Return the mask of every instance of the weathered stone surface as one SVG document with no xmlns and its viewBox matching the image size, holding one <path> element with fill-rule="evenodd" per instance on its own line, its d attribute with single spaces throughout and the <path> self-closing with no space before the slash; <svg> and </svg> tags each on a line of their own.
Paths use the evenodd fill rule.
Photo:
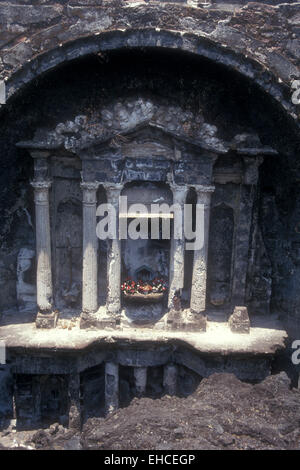
<svg viewBox="0 0 300 470">
<path fill-rule="evenodd" d="M 201 312 L 196 313 L 192 311 L 187 313 L 184 320 L 183 325 L 183 330 L 195 332 L 205 332 L 207 327 L 207 316 Z"/>
<path fill-rule="evenodd" d="M 83 312 L 81 315 L 80 320 L 80 328 L 83 329 L 107 329 L 105 328 L 112 329 L 116 329 L 118 322 L 119 318 L 116 316 L 103 314 L 93 313 L 87 313 Z"/>
<path fill-rule="evenodd" d="M 48 313 L 44 313 L 38 312 L 36 319 L 36 328 L 41 329 L 48 329 L 55 328 L 56 326 L 59 314 L 57 311 L 53 311 L 55 312 Z"/>
<path fill-rule="evenodd" d="M 243 306 L 235 306 L 234 311 L 230 317 L 229 316 L 228 323 L 230 328 L 232 332 L 239 333 L 250 333 L 250 322 L 247 307 Z"/>
</svg>

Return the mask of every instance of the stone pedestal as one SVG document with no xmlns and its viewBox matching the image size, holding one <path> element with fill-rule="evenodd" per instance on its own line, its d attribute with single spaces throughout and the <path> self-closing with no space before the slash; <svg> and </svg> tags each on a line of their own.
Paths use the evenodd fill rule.
<svg viewBox="0 0 300 470">
<path fill-rule="evenodd" d="M 134 373 L 135 385 L 137 396 L 142 396 L 144 395 L 146 391 L 147 379 L 147 367 L 135 367 L 134 369 Z"/>
<path fill-rule="evenodd" d="M 228 324 L 232 332 L 237 333 L 244 333 L 249 334 L 250 332 L 250 321 L 249 319 L 247 307 L 243 306 L 236 306 L 233 313 L 229 318 L 228 320 Z"/>
<path fill-rule="evenodd" d="M 169 275 L 169 284 L 168 307 L 170 310 L 173 306 L 173 300 L 176 292 L 181 291 L 184 285 L 184 259 L 185 249 L 184 226 L 184 206 L 188 190 L 188 186 L 182 186 L 174 184 L 169 184 L 173 194 L 173 207 L 175 204 L 178 208 L 178 212 L 174 207 L 174 224 L 173 233 L 171 237 L 170 262 Z"/>
<path fill-rule="evenodd" d="M 37 267 L 37 297 L 38 313 L 35 325 L 39 328 L 51 328 L 56 326 L 57 318 L 57 312 L 53 312 L 52 301 L 53 303 L 52 282 L 51 259 L 50 217 L 49 214 L 49 189 L 52 182 L 46 181 L 35 181 L 31 183 L 34 188 L 35 200 L 36 226 L 36 245 Z"/>
<path fill-rule="evenodd" d="M 81 415 L 80 392 L 80 377 L 79 373 L 72 373 L 69 377 L 68 389 L 69 407 L 69 428 L 79 430 L 81 429 Z"/>
<path fill-rule="evenodd" d="M 39 328 L 48 329 L 55 328 L 58 320 L 59 314 L 58 310 L 53 312 L 45 314 L 40 312 L 38 312 L 36 319 L 36 327 Z"/>
<path fill-rule="evenodd" d="M 173 297 L 171 309 L 169 311 L 166 316 L 165 323 L 165 329 L 170 330 L 180 330 L 181 328 L 183 319 L 182 318 L 182 311 L 181 300 L 180 296 L 175 294 Z"/>
<path fill-rule="evenodd" d="M 106 413 L 110 413 L 119 408 L 119 368 L 118 364 L 111 362 L 107 362 L 105 365 L 105 407 Z"/>
<path fill-rule="evenodd" d="M 182 329 L 186 331 L 197 332 L 205 332 L 206 330 L 207 323 L 207 319 L 206 315 L 201 312 L 197 313 L 193 312 L 188 312 L 184 321 L 182 324 Z"/>
<path fill-rule="evenodd" d="M 171 396 L 176 395 L 177 389 L 177 377 L 178 373 L 177 366 L 174 364 L 168 364 L 164 366 L 163 383 L 164 391 L 165 389 L 166 394 L 171 395 Z"/>
<path fill-rule="evenodd" d="M 182 326 L 183 319 L 182 318 L 182 311 L 180 310 L 176 310 L 172 308 L 167 314 L 166 316 L 165 325 L 164 325 L 166 330 L 180 330 Z"/>
<path fill-rule="evenodd" d="M 210 203 L 211 199 L 211 195 L 215 188 L 212 186 L 206 186 L 198 185 L 194 187 L 197 194 L 197 205 L 196 209 L 198 222 L 197 223 L 198 229 L 200 232 L 198 235 L 200 241 L 199 246 L 194 252 L 192 283 L 190 307 L 191 311 L 196 314 L 205 311 L 206 305 L 206 291 L 207 269 L 208 246 L 209 232 Z"/>
</svg>

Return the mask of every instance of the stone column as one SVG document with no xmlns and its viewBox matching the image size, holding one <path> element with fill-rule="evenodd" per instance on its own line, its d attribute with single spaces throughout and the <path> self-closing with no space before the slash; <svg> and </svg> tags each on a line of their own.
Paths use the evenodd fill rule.
<svg viewBox="0 0 300 470">
<path fill-rule="evenodd" d="M 138 396 L 142 396 L 144 395 L 146 391 L 147 379 L 147 367 L 135 367 L 134 370 L 135 385 L 136 391 Z"/>
<path fill-rule="evenodd" d="M 110 240 L 110 244 L 108 252 L 107 269 L 107 276 L 108 286 L 106 306 L 108 315 L 115 315 L 119 313 L 121 308 L 121 241 L 119 238 L 119 198 L 123 185 L 118 183 L 103 183 L 104 188 L 106 189 L 107 199 L 107 203 L 112 205 L 115 210 L 116 218 L 116 238 Z"/>
<path fill-rule="evenodd" d="M 81 429 L 81 415 L 80 392 L 80 374 L 76 372 L 69 375 L 68 391 L 69 407 L 69 428 L 79 430 Z"/>
<path fill-rule="evenodd" d="M 199 232 L 198 236 L 201 238 L 200 243 L 200 247 L 194 251 L 192 282 L 190 308 L 190 310 L 195 313 L 200 313 L 204 311 L 206 307 L 206 291 L 207 269 L 208 244 L 209 234 L 209 228 L 210 206 L 211 195 L 214 190 L 214 186 L 206 186 L 198 185 L 194 187 L 197 194 L 197 217 L 200 217 L 200 222 L 197 223 Z"/>
<path fill-rule="evenodd" d="M 105 365 L 105 405 L 106 413 L 109 413 L 119 408 L 119 368 L 118 364 L 111 362 L 106 362 Z"/>
<path fill-rule="evenodd" d="M 166 393 L 171 396 L 176 395 L 177 389 L 177 366 L 174 364 L 168 364 L 164 366 L 163 382 L 163 386 L 164 388 Z"/>
<path fill-rule="evenodd" d="M 40 328 L 50 328 L 56 326 L 57 315 L 52 309 L 53 294 L 52 289 L 51 252 L 50 218 L 49 211 L 49 189 L 52 182 L 44 180 L 45 181 L 33 181 L 31 184 L 34 189 L 36 228 L 36 246 L 37 268 L 37 297 L 38 313 L 36 321 L 36 326 Z"/>
<path fill-rule="evenodd" d="M 98 242 L 96 232 L 96 195 L 99 183 L 95 181 L 93 182 L 82 182 L 81 187 L 83 191 L 83 261 L 82 284 L 82 309 L 84 316 L 95 312 L 98 310 L 97 267 L 97 254 Z"/>
<path fill-rule="evenodd" d="M 188 190 L 188 186 L 182 186 L 174 184 L 169 184 L 173 194 L 173 205 L 176 204 L 180 209 L 181 229 L 179 225 L 175 234 L 176 216 L 174 212 L 174 224 L 173 233 L 171 237 L 170 259 L 169 276 L 169 284 L 168 307 L 170 310 L 173 306 L 173 299 L 176 291 L 181 291 L 184 285 L 184 259 L 185 249 L 184 226 L 184 206 Z"/>
</svg>

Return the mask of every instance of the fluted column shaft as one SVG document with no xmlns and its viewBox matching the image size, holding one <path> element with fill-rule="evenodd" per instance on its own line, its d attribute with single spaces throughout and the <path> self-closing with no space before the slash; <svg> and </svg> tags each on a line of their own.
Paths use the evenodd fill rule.
<svg viewBox="0 0 300 470">
<path fill-rule="evenodd" d="M 214 190 L 214 186 L 206 186 L 198 185 L 194 187 L 197 194 L 197 205 L 196 210 L 199 221 L 197 224 L 197 229 L 201 232 L 197 235 L 201 240 L 200 247 L 194 251 L 192 282 L 190 307 L 191 311 L 198 313 L 203 312 L 206 307 L 206 294 L 207 272 L 207 265 L 209 234 L 210 205 L 211 195 Z"/>
<path fill-rule="evenodd" d="M 178 204 L 178 216 L 174 213 L 173 233 L 171 239 L 170 255 L 169 278 L 169 285 L 168 306 L 169 310 L 173 305 L 173 300 L 175 292 L 182 289 L 184 285 L 184 259 L 185 249 L 184 226 L 184 206 L 188 189 L 186 186 L 181 186 L 174 184 L 169 184 L 173 194 L 173 206 Z M 178 218 L 176 223 L 176 217 Z M 181 219 L 181 225 L 179 219 Z"/>
<path fill-rule="evenodd" d="M 97 311 L 98 307 L 98 303 L 97 274 L 98 270 L 97 263 L 97 255 L 98 241 L 96 233 L 96 195 L 99 184 L 98 182 L 82 182 L 81 186 L 83 193 L 83 260 L 82 283 L 82 310 L 86 313 L 93 313 Z"/>
<path fill-rule="evenodd" d="M 51 243 L 50 226 L 49 203 L 49 189 L 51 185 L 51 181 L 35 181 L 31 183 L 34 189 L 35 210 L 36 226 L 36 245 L 37 267 L 37 300 L 38 308 L 41 313 L 47 313 L 51 312 L 52 308 L 53 295 L 52 286 L 51 257 Z"/>
<path fill-rule="evenodd" d="M 107 203 L 113 206 L 116 217 L 116 237 L 111 240 L 109 246 L 107 264 L 107 277 L 108 285 L 106 306 L 108 313 L 116 314 L 120 311 L 121 307 L 121 241 L 119 238 L 119 199 L 123 185 L 119 183 L 104 183 L 103 185 L 106 191 L 107 197 Z"/>
</svg>

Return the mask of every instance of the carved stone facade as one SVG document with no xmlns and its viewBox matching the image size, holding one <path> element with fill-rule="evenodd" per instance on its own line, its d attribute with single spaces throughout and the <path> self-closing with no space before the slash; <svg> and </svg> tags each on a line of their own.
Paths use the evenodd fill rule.
<svg viewBox="0 0 300 470">
<path fill-rule="evenodd" d="M 21 0 L 0 5 L 0 67 L 1 87 L 0 286 L 0 339 L 6 341 L 8 362 L 0 369 L 0 414 L 22 423 L 58 420 L 78 429 L 87 415 L 103 415 L 129 402 L 133 396 L 190 393 L 197 381 L 215 372 L 232 372 L 243 380 L 259 381 L 272 372 L 273 356 L 285 348 L 286 333 L 276 315 L 299 324 L 299 167 L 298 163 L 299 108 L 291 100 L 293 81 L 299 78 L 299 4 L 291 2 L 228 3 L 220 2 L 114 2 L 81 0 L 34 2 Z M 97 209 L 108 203 L 116 215 L 115 232 L 130 227 L 133 221 L 151 232 L 153 219 L 156 224 L 156 237 L 145 239 L 98 239 L 97 227 L 106 217 Z M 167 290 L 155 297 L 149 294 L 130 297 L 120 288 L 127 278 L 147 282 L 158 277 L 166 281 Z M 153 217 L 123 208 L 120 197 L 127 196 L 128 206 L 142 204 L 149 210 L 154 203 L 165 207 Z M 194 231 L 197 220 L 201 220 L 198 247 L 191 249 L 194 239 L 185 232 L 186 221 Z M 163 227 L 170 226 L 170 239 L 162 238 Z M 191 206 L 191 212 L 182 211 L 186 203 Z"/>
<path fill-rule="evenodd" d="M 93 117 L 77 116 L 73 122 L 59 123 L 54 131 L 37 130 L 35 139 L 17 145 L 30 151 L 35 163 L 35 179 L 33 183 L 36 205 L 37 279 L 38 326 L 55 326 L 58 312 L 68 308 L 81 314 L 81 327 L 115 328 L 128 318 L 137 323 L 145 321 L 154 325 L 160 318 L 165 318 L 169 329 L 173 324 L 173 309 L 181 312 L 173 328 L 204 331 L 207 314 L 211 309 L 217 309 L 228 317 L 236 305 L 245 305 L 251 235 L 253 231 L 253 209 L 259 167 L 265 155 L 276 155 L 276 151 L 261 144 L 257 136 L 245 134 L 238 135 L 230 142 L 216 137 L 216 127 L 205 124 L 202 116 L 140 98 L 115 102 Z M 129 213 L 120 213 L 119 200 L 122 195 L 129 195 L 131 205 L 142 201 L 148 208 L 157 201 L 161 204 L 173 204 L 171 230 L 169 243 L 155 251 L 150 239 L 137 241 L 128 239 L 123 243 L 119 236 L 119 224 L 127 224 Z M 129 273 L 135 277 L 145 271 L 150 276 L 168 274 L 168 300 L 162 300 L 160 304 L 130 306 L 121 292 L 121 284 Z M 99 254 L 100 241 L 97 237 L 97 208 L 101 198 L 113 207 L 116 218 L 115 235 L 107 241 L 107 258 L 105 265 Z M 199 244 L 196 248 L 186 239 L 185 226 L 189 216 L 194 223 L 200 221 Z M 98 285 L 107 285 L 105 307 L 99 304 Z M 191 214 L 185 212 L 188 192 L 194 195 Z M 192 249 L 192 266 L 185 266 L 186 252 Z M 173 307 L 176 296 L 186 298 L 179 308 Z M 191 273 L 189 286 L 184 282 L 187 270 Z M 80 190 L 82 191 L 82 210 L 79 206 Z M 79 279 L 79 268 L 82 263 L 82 275 Z M 161 221 L 163 214 L 155 216 Z M 79 245 L 82 239 L 82 251 Z M 52 184 L 51 198 L 49 193 Z"/>
</svg>

